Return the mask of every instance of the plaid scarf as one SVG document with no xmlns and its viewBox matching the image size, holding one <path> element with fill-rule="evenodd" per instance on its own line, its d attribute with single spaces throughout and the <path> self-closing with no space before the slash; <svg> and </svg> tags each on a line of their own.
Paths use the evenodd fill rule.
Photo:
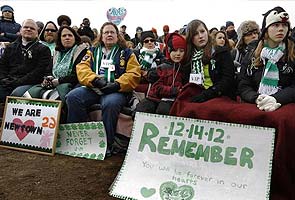
<svg viewBox="0 0 295 200">
<path fill-rule="evenodd" d="M 52 71 L 54 77 L 57 78 L 65 77 L 71 74 L 72 68 L 73 62 L 72 64 L 73 59 L 73 55 L 77 47 L 77 45 L 76 45 L 66 52 L 66 53 L 58 51 L 57 52 L 56 56 L 57 56 L 56 62 L 54 64 Z"/>
<path fill-rule="evenodd" d="M 264 72 L 259 86 L 258 93 L 263 94 L 270 95 L 274 94 L 279 91 L 278 90 L 279 72 L 279 70 L 276 63 L 280 60 L 283 55 L 284 55 L 285 45 L 286 44 L 282 43 L 277 47 L 275 48 L 271 48 L 267 46 L 265 46 L 262 50 L 260 56 L 265 66 Z"/>
<path fill-rule="evenodd" d="M 157 66 L 154 60 L 156 60 L 155 59 L 159 52 L 159 49 L 157 48 L 152 49 L 148 49 L 144 47 L 140 50 L 139 61 L 142 70 L 148 70 Z"/>
</svg>

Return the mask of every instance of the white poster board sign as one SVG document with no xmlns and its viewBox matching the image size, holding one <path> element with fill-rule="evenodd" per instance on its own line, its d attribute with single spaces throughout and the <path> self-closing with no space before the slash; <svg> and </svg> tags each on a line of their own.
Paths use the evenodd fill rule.
<svg viewBox="0 0 295 200">
<path fill-rule="evenodd" d="M 31 99 L 16 97 L 12 97 L 8 96 L 6 102 L 3 120 L 1 128 L 0 143 L 1 146 L 9 148 L 15 148 L 19 150 L 29 151 L 46 154 L 54 155 L 55 151 L 55 147 L 57 132 L 57 128 L 59 125 L 59 121 L 61 105 L 61 101 L 51 100 Z"/>
<path fill-rule="evenodd" d="M 59 127 L 59 131 L 57 139 L 56 149 L 56 153 L 63 154 L 76 157 L 81 157 L 90 159 L 103 160 L 105 156 L 107 146 L 107 142 L 106 135 L 104 127 L 103 122 L 84 122 L 86 123 L 81 123 L 61 124 Z"/>
<path fill-rule="evenodd" d="M 185 118 L 158 115 L 143 113 L 137 113 L 129 146 L 123 165 L 112 186 L 110 193 L 112 196 L 123 199 L 154 200 L 222 200 L 268 199 L 269 195 L 273 152 L 274 144 L 275 129 L 262 127 Z"/>
</svg>

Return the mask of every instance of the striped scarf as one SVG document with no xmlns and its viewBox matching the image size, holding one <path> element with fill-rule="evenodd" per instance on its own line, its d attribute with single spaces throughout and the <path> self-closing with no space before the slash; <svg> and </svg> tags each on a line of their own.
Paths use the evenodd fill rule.
<svg viewBox="0 0 295 200">
<path fill-rule="evenodd" d="M 274 94 L 279 91 L 278 90 L 279 72 L 279 70 L 276 63 L 280 60 L 283 55 L 284 55 L 285 45 L 286 44 L 282 43 L 277 47 L 275 48 L 271 48 L 267 46 L 265 46 L 262 50 L 260 56 L 265 66 L 264 72 L 259 86 L 258 93 L 263 94 L 270 95 Z"/>
</svg>

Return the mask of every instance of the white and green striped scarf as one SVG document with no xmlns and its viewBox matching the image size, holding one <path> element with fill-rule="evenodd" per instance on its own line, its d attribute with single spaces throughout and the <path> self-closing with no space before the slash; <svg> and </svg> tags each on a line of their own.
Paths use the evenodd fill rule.
<svg viewBox="0 0 295 200">
<path fill-rule="evenodd" d="M 265 46 L 262 50 L 260 56 L 265 66 L 264 72 L 259 86 L 258 93 L 263 94 L 270 95 L 274 94 L 278 91 L 279 71 L 278 66 L 277 68 L 277 63 L 281 58 L 284 55 L 285 45 L 286 44 L 282 43 L 277 47 L 275 48 L 271 48 L 267 46 Z"/>
</svg>

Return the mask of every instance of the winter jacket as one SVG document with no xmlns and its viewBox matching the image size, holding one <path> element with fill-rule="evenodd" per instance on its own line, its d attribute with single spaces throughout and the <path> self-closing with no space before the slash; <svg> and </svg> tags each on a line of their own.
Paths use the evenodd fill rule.
<svg viewBox="0 0 295 200">
<path fill-rule="evenodd" d="M 172 99 L 176 97 L 183 85 L 183 80 L 184 76 L 181 70 L 177 68 L 181 67 L 181 65 L 167 61 L 165 61 L 165 62 L 157 67 L 156 71 L 159 79 L 154 83 L 152 85 L 147 95 L 147 98 L 155 101 L 159 101 L 163 98 L 172 98 Z"/>
<path fill-rule="evenodd" d="M 225 47 L 216 47 L 209 64 L 209 74 L 211 81 L 212 79 L 213 84 L 212 86 L 202 92 L 202 93 L 210 99 L 220 96 L 228 96 L 231 98 L 235 99 L 235 94 L 237 86 L 235 85 L 234 76 L 234 64 L 229 50 Z M 189 73 L 186 73 L 186 79 L 188 82 L 189 78 Z M 189 63 L 189 69 L 186 65 L 186 71 L 188 68 L 190 73 L 191 68 L 190 69 L 191 63 Z"/>
<path fill-rule="evenodd" d="M 37 40 L 33 41 L 29 43 L 25 46 L 22 45 L 22 40 L 20 36 L 16 41 L 7 46 L 0 60 L 0 80 L 8 78 L 14 81 L 10 83 L 1 83 L 2 86 L 10 87 L 15 88 L 22 85 L 32 85 L 37 84 L 43 81 L 44 75 L 51 71 L 52 66 L 52 62 L 51 55 L 49 48 L 42 44 Z"/>
<path fill-rule="evenodd" d="M 241 73 L 241 80 L 238 87 L 238 91 L 242 100 L 251 103 L 255 103 L 255 101 L 259 95 L 258 91 L 260 83 L 264 70 L 264 66 L 258 67 L 252 67 L 252 57 L 248 57 L 250 58 L 242 64 Z M 280 88 L 278 92 L 272 95 L 277 101 L 283 105 L 288 103 L 295 102 L 295 61 L 291 62 L 285 62 L 281 59 L 277 64 L 279 71 L 279 78 L 278 87 Z"/>
<path fill-rule="evenodd" d="M 115 81 L 120 84 L 120 88 L 119 92 L 132 92 L 138 85 L 140 81 L 141 75 L 140 70 L 140 66 L 137 60 L 135 55 L 132 50 L 127 48 L 123 49 L 121 48 L 117 53 L 114 58 L 115 62 Z M 93 87 L 92 82 L 96 77 L 100 77 L 91 69 L 94 69 L 94 64 L 93 52 L 95 49 L 91 50 L 88 50 L 86 54 L 80 63 L 76 67 L 78 79 L 81 84 L 89 87 Z"/>
<path fill-rule="evenodd" d="M 20 31 L 21 25 L 17 23 L 13 20 L 11 21 L 5 20 L 2 18 L 1 17 L 0 24 L 0 33 L 4 33 L 4 36 L 0 36 L 0 42 L 12 42 L 16 40 L 18 36 L 16 33 Z"/>
</svg>

